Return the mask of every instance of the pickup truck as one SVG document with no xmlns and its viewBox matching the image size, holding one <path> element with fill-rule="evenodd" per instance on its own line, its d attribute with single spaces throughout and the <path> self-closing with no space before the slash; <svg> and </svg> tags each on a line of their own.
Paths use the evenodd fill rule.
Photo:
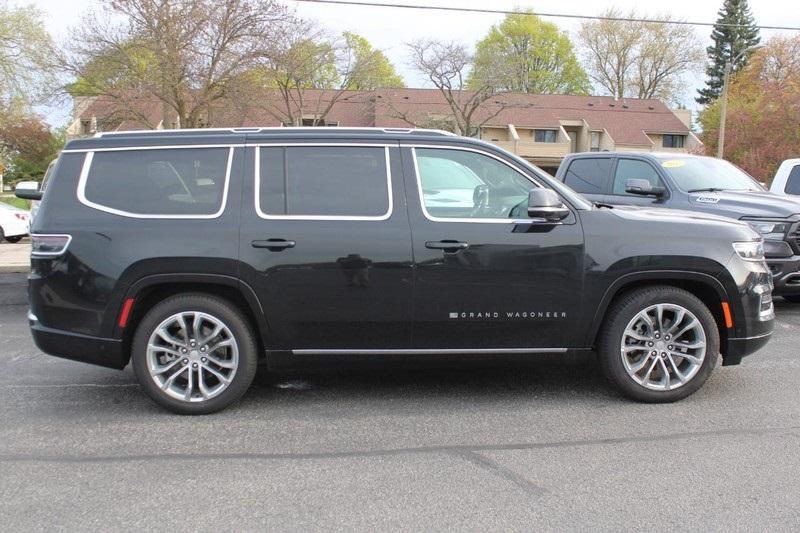
<svg viewBox="0 0 800 533">
<path fill-rule="evenodd" d="M 796 159 L 788 159 L 783 162 L 777 171 L 770 188 L 771 192 L 781 195 L 800 195 L 800 158 Z"/>
<path fill-rule="evenodd" d="M 556 173 L 556 178 L 595 203 L 678 209 L 697 213 L 721 215 L 746 222 L 763 236 L 767 262 L 773 275 L 774 293 L 793 303 L 800 302 L 800 198 L 778 195 L 768 191 L 745 172 L 729 162 L 715 158 L 680 153 L 588 152 L 567 155 Z M 796 166 L 794 170 L 800 183 L 800 171 Z"/>
</svg>

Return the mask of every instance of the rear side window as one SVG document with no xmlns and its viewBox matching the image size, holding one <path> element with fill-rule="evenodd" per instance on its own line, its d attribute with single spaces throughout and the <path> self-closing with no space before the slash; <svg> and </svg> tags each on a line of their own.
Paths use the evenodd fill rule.
<svg viewBox="0 0 800 533">
<path fill-rule="evenodd" d="M 94 207 L 124 215 L 151 217 L 164 216 L 190 216 L 211 217 L 218 216 L 224 208 L 229 160 L 232 152 L 230 147 L 214 148 L 143 149 L 139 150 L 101 151 L 90 153 L 92 162 L 81 186 L 82 199 Z"/>
<path fill-rule="evenodd" d="M 788 176 L 784 192 L 788 194 L 796 195 L 800 195 L 800 164 L 793 167 Z"/>
<path fill-rule="evenodd" d="M 565 176 L 565 183 L 574 190 L 581 193 L 592 194 L 604 194 L 606 181 L 610 170 L 611 162 L 611 158 L 581 158 L 573 161 L 569 166 Z"/>
<path fill-rule="evenodd" d="M 384 147 L 344 146 L 340 147 L 260 147 L 257 154 L 258 168 L 257 208 L 261 216 L 312 218 L 352 218 L 385 219 L 390 215 L 392 206 L 388 167 L 388 149 Z"/>
</svg>

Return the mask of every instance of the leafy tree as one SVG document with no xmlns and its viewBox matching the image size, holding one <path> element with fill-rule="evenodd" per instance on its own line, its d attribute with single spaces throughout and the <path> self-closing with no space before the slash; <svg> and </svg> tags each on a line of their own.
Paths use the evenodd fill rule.
<svg viewBox="0 0 800 533">
<path fill-rule="evenodd" d="M 352 55 L 354 63 L 354 69 L 361 74 L 352 80 L 348 88 L 354 90 L 372 90 L 380 88 L 401 88 L 405 87 L 403 79 L 396 71 L 393 65 L 382 51 L 374 49 L 367 39 L 355 33 L 345 32 L 343 36 L 348 54 Z"/>
<path fill-rule="evenodd" d="M 750 10 L 747 0 L 725 0 L 722 7 L 718 13 L 718 18 L 712 32 L 711 37 L 713 44 L 706 49 L 710 62 L 706 69 L 707 79 L 706 87 L 698 90 L 699 95 L 695 100 L 701 104 L 709 104 L 720 96 L 723 88 L 725 64 L 731 63 L 731 71 L 736 72 L 742 69 L 749 61 L 751 53 L 745 51 L 755 46 L 760 42 L 759 31 Z"/>
<path fill-rule="evenodd" d="M 5 123 L 0 129 L 0 162 L 5 168 L 4 179 L 6 183 L 12 183 L 23 180 L 38 180 L 42 178 L 50 161 L 56 157 L 64 142 L 64 138 L 61 132 L 54 133 L 37 116 L 29 115 Z"/>
<path fill-rule="evenodd" d="M 40 102 L 55 91 L 58 85 L 55 74 L 57 65 L 54 59 L 54 50 L 52 42 L 44 27 L 40 12 L 32 7 L 11 7 L 4 0 L 0 0 L 0 108 L 22 105 L 28 106 Z"/>
<path fill-rule="evenodd" d="M 489 85 L 500 91 L 513 91 L 538 94 L 589 94 L 590 84 L 586 73 L 580 65 L 575 55 L 572 44 L 567 34 L 560 31 L 555 24 L 544 22 L 530 11 L 507 15 L 499 25 L 494 25 L 483 39 L 477 43 L 473 69 L 468 84 L 471 89 Z"/>
<path fill-rule="evenodd" d="M 729 88 L 727 125 L 724 157 L 734 162 L 762 181 L 769 181 L 782 160 L 797 156 L 797 148 L 800 144 L 800 53 L 800 36 L 792 38 L 774 38 L 762 49 L 754 53 L 748 65 L 731 77 Z M 697 119 L 703 130 L 701 137 L 708 154 L 716 153 L 719 130 L 721 101 L 715 100 L 703 109 Z"/>
<path fill-rule="evenodd" d="M 703 52 L 695 31 L 689 26 L 673 24 L 653 23 L 613 19 L 629 18 L 634 19 L 641 18 L 635 10 L 625 14 L 614 8 L 601 14 L 605 19 L 582 23 L 578 34 L 589 76 L 599 89 L 618 98 L 658 98 L 672 102 L 679 102 L 686 88 L 685 75 L 699 69 L 702 62 Z M 661 15 L 661 19 L 671 20 L 668 15 Z"/>
</svg>

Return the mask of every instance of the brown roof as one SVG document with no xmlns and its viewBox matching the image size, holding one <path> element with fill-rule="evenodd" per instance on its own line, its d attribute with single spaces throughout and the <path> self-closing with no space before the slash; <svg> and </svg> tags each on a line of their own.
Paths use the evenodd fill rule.
<svg viewBox="0 0 800 533">
<path fill-rule="evenodd" d="M 672 133 L 688 133 L 689 129 L 664 103 L 656 99 L 616 99 L 604 96 L 534 95 L 519 93 L 508 93 L 492 97 L 476 114 L 477 121 L 484 121 L 490 114 L 498 113 L 495 117 L 487 119 L 486 125 L 556 128 L 565 120 L 585 120 L 591 130 L 606 130 L 617 144 L 650 145 L 646 132 Z M 325 119 L 346 126 L 408 127 L 413 123 L 420 126 L 433 119 L 450 116 L 450 109 L 441 93 L 435 89 L 383 89 L 372 91 L 347 91 L 333 106 Z M 276 92 L 266 92 L 258 96 L 250 95 L 245 103 L 218 102 L 212 114 L 212 127 L 251 126 L 280 126 L 282 121 L 284 104 Z M 121 123 L 116 129 L 147 129 L 157 125 L 161 117 L 161 104 L 154 100 L 142 98 L 130 99 L 123 105 L 107 97 L 97 97 L 85 108 L 80 118 L 98 117 L 98 121 L 115 116 Z M 302 114 L 314 114 L 327 106 L 335 92 L 331 91 L 310 90 L 304 95 L 305 105 Z M 474 93 L 465 91 L 457 96 L 465 101 Z"/>
</svg>

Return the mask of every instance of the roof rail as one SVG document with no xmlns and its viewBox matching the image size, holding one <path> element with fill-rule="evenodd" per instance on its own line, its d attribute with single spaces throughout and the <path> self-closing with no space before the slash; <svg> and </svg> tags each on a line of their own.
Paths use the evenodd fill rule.
<svg viewBox="0 0 800 533">
<path fill-rule="evenodd" d="M 176 129 L 146 130 L 126 130 L 95 133 L 94 137 L 99 138 L 120 135 L 148 135 L 180 133 L 213 133 L 217 132 L 236 133 L 286 132 L 288 131 L 305 132 L 313 131 L 338 132 L 352 131 L 379 132 L 394 134 L 408 134 L 453 136 L 458 136 L 452 132 L 436 129 L 408 128 L 355 127 L 335 126 L 311 126 L 307 127 L 245 127 L 223 128 L 198 128 Z"/>
</svg>

